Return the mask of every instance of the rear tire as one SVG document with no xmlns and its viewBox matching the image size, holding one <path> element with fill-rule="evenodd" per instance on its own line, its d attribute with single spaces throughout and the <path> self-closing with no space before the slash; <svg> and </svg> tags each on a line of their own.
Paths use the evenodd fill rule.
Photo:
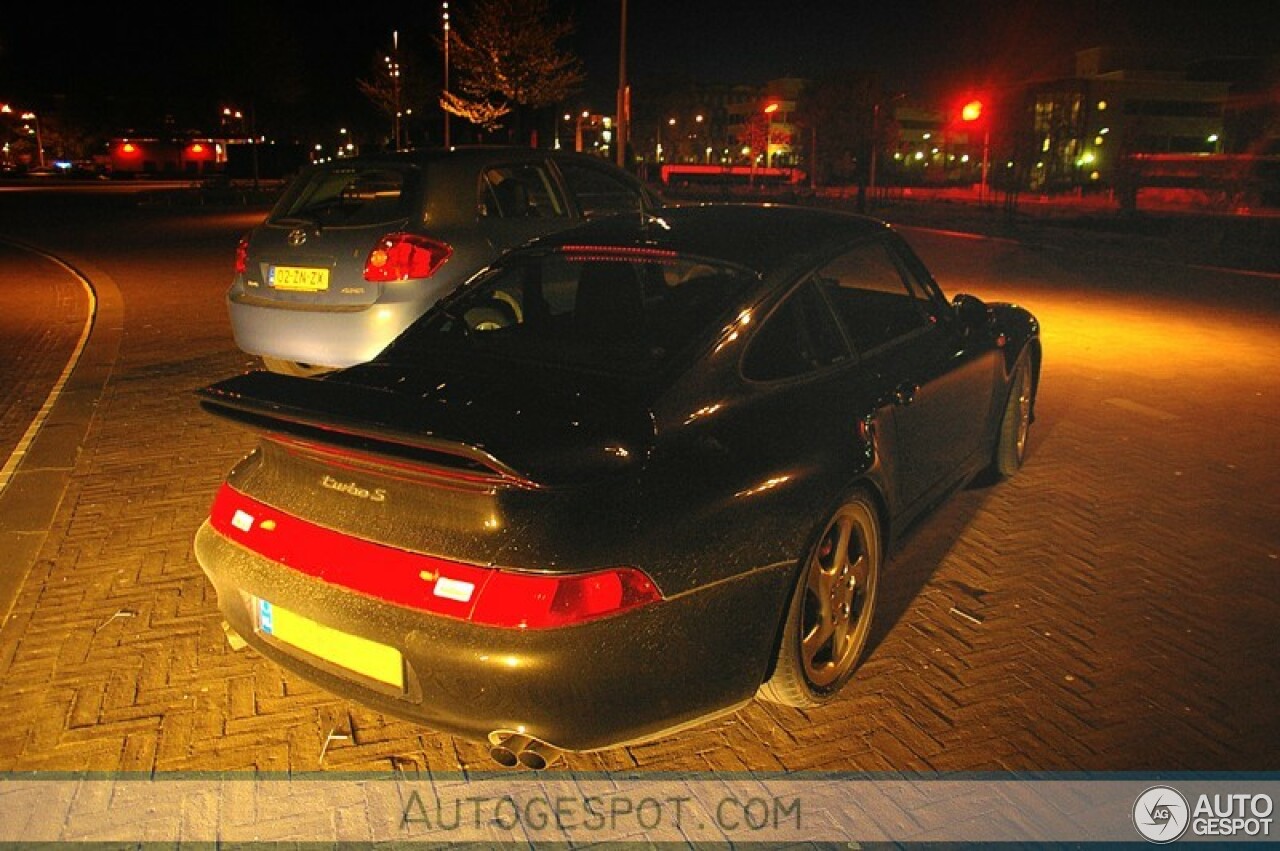
<svg viewBox="0 0 1280 851">
<path fill-rule="evenodd" d="M 759 689 L 758 696 L 770 702 L 800 708 L 819 706 L 831 700 L 855 672 L 868 643 L 878 591 L 883 548 L 877 506 L 866 493 L 856 493 L 827 519 L 811 549 L 805 554 L 788 610 L 773 674 Z"/>
<path fill-rule="evenodd" d="M 297 377 L 315 377 L 334 371 L 332 367 L 314 365 L 271 357 L 262 357 L 264 367 L 270 372 Z"/>
</svg>

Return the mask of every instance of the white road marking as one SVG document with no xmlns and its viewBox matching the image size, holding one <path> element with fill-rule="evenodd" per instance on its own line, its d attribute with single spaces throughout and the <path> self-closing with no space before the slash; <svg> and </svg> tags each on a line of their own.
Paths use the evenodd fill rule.
<svg viewBox="0 0 1280 851">
<path fill-rule="evenodd" d="M 66 270 L 83 286 L 88 300 L 88 311 L 80 336 L 60 376 L 54 384 L 44 402 L 0 470 L 0 494 L 4 491 L 44 424 L 78 362 L 87 343 L 96 318 L 97 308 L 97 297 L 90 282 L 75 269 L 56 257 L 27 245 L 4 240 L 7 245 L 40 255 Z"/>
</svg>

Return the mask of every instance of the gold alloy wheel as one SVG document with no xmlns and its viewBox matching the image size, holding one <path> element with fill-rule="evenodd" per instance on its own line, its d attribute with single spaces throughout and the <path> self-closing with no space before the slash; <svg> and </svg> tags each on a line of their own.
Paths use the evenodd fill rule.
<svg viewBox="0 0 1280 851">
<path fill-rule="evenodd" d="M 867 642 L 879 573 L 879 544 L 876 520 L 863 503 L 856 500 L 845 505 L 836 513 L 812 554 L 806 569 L 805 590 L 800 635 L 800 656 L 806 679 L 817 689 L 826 689 L 838 685 L 853 668 Z"/>
</svg>

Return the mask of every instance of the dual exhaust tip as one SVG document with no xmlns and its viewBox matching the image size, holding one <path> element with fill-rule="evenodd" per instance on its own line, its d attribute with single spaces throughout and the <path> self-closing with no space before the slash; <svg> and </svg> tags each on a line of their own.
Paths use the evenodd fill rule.
<svg viewBox="0 0 1280 851">
<path fill-rule="evenodd" d="M 489 735 L 491 743 L 490 755 L 496 762 L 507 768 L 514 768 L 520 766 L 533 770 L 542 770 L 559 758 L 561 751 L 553 746 L 529 736 L 518 734 L 495 733 Z"/>
</svg>

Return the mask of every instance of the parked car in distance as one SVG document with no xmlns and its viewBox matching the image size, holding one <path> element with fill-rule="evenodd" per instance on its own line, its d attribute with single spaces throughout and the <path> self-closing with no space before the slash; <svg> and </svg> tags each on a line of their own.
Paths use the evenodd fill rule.
<svg viewBox="0 0 1280 851">
<path fill-rule="evenodd" d="M 907 243 L 884 223 L 847 214 L 776 206 L 728 205 L 664 209 L 660 218 L 616 217 L 547 237 L 507 255 L 425 315 L 369 363 L 310 380 L 255 371 L 211 385 L 198 393 L 205 410 L 260 434 L 259 446 L 230 473 L 194 543 L 228 625 L 266 656 L 339 694 L 449 733 L 486 740 L 504 765 L 544 766 L 560 750 L 594 750 L 651 738 L 739 706 L 755 697 L 803 708 L 832 700 L 851 677 L 867 645 L 889 544 L 923 511 L 985 471 L 1008 477 L 1023 463 L 1042 359 L 1038 321 L 1026 309 L 959 294 L 950 302 Z"/>
<path fill-rule="evenodd" d="M 260 356 L 269 370 L 307 376 L 368 361 L 434 303 L 504 251 L 526 241 L 603 215 L 649 211 L 661 200 L 635 179 L 600 158 L 582 154 L 511 147 L 473 147 L 381 154 L 336 160 L 307 168 L 287 188 L 264 222 L 241 240 L 236 251 L 234 277 L 227 299 L 234 340 L 243 351 Z"/>
</svg>

